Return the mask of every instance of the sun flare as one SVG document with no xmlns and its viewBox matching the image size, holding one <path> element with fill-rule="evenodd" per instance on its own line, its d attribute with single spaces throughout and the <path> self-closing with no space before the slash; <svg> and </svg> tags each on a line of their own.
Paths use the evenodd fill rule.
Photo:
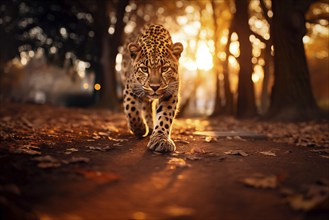
<svg viewBox="0 0 329 220">
<path fill-rule="evenodd" d="M 199 69 L 207 71 L 213 68 L 213 59 L 212 55 L 210 51 L 210 49 L 207 45 L 205 41 L 201 41 L 203 42 L 200 42 L 197 49 L 196 60 L 197 66 Z"/>
</svg>

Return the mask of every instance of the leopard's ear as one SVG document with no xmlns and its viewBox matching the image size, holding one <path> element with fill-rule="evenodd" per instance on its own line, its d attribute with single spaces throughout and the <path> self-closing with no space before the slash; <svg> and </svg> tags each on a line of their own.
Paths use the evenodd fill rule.
<svg viewBox="0 0 329 220">
<path fill-rule="evenodd" d="M 137 55 L 141 48 L 135 43 L 129 43 L 128 45 L 128 49 L 130 53 L 131 58 L 135 59 L 137 56 Z"/>
<path fill-rule="evenodd" d="M 178 42 L 176 43 L 174 43 L 172 47 L 172 52 L 174 56 L 178 59 L 180 58 L 181 54 L 182 53 L 184 48 L 183 47 L 182 43 Z"/>
</svg>

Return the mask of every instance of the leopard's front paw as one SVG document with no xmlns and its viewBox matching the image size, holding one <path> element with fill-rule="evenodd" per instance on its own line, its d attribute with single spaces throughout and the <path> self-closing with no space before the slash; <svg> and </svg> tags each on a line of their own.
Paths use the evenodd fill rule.
<svg viewBox="0 0 329 220">
<path fill-rule="evenodd" d="M 176 147 L 173 141 L 168 137 L 162 134 L 152 134 L 152 137 L 151 135 L 150 140 L 147 146 L 150 150 L 158 152 L 162 152 L 162 153 L 175 151 L 176 149 Z"/>
</svg>

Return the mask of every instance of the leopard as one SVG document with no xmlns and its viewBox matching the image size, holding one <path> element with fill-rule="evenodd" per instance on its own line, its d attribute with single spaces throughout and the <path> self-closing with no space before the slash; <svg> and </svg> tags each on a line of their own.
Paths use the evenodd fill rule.
<svg viewBox="0 0 329 220">
<path fill-rule="evenodd" d="M 179 64 L 179 60 L 183 51 L 183 44 L 179 42 L 173 43 L 170 33 L 163 25 L 155 24 L 150 24 L 142 29 L 134 40 L 127 42 L 125 51 L 128 56 L 124 57 L 126 68 L 125 66 L 123 85 L 123 104 L 124 112 L 126 116 L 129 130 L 138 138 L 143 138 L 150 136 L 147 148 L 154 152 L 166 153 L 175 151 L 176 147 L 171 137 L 172 126 L 178 110 L 180 83 L 178 70 Z"/>
</svg>

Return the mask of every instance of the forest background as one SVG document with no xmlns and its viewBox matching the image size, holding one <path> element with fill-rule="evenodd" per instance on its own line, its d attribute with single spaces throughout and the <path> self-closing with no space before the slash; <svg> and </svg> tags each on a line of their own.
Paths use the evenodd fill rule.
<svg viewBox="0 0 329 220">
<path fill-rule="evenodd" d="M 22 102 L 46 103 L 70 106 L 95 106 L 120 111 L 122 101 L 121 66 L 125 43 L 131 34 L 137 32 L 147 23 L 156 23 L 164 25 L 171 33 L 173 40 L 182 42 L 185 49 L 180 61 L 181 89 L 181 97 L 180 116 L 204 116 L 233 115 L 239 118 L 252 118 L 259 116 L 272 119 L 289 120 L 313 119 L 323 115 L 329 108 L 328 22 L 329 18 L 329 0 L 253 0 L 249 1 L 229 0 L 176 1 L 172 0 L 141 1 L 133 0 L 77 0 L 69 1 L 65 0 L 53 1 L 3 0 L 0 5 L 0 101 L 12 100 Z"/>
</svg>

